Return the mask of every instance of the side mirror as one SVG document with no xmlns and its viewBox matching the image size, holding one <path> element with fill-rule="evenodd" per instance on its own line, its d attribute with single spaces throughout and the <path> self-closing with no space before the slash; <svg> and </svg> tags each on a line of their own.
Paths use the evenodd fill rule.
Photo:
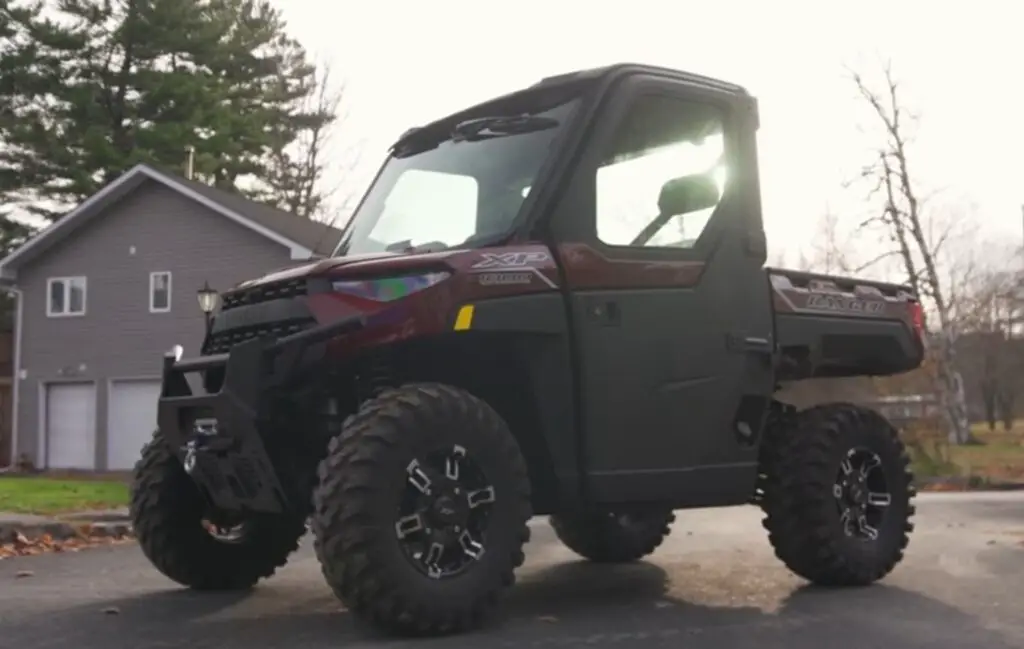
<svg viewBox="0 0 1024 649">
<path fill-rule="evenodd" d="M 711 208 L 717 205 L 722 197 L 717 184 L 711 174 L 692 174 L 667 181 L 663 186 L 657 202 L 661 216 L 674 216 Z"/>
</svg>

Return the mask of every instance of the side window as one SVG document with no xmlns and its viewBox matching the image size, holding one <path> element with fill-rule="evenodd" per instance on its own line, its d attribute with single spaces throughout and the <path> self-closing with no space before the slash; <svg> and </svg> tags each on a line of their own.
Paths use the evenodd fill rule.
<svg viewBox="0 0 1024 649">
<path fill-rule="evenodd" d="M 724 114 L 715 106 L 659 95 L 639 96 L 613 138 L 610 150 L 603 157 L 596 174 L 596 232 L 599 240 L 611 246 L 692 248 L 705 229 L 724 192 L 727 175 L 724 140 Z"/>
<path fill-rule="evenodd" d="M 171 311 L 171 273 L 167 271 L 158 271 L 150 274 L 149 295 L 149 309 L 151 313 L 165 313 Z"/>
<path fill-rule="evenodd" d="M 86 298 L 87 282 L 85 277 L 61 277 L 47 279 L 47 317 L 81 316 L 86 314 Z"/>
</svg>

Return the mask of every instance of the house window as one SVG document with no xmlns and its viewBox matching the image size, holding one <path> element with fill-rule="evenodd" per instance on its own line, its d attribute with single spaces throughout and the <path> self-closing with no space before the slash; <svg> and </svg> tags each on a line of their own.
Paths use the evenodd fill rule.
<svg viewBox="0 0 1024 649">
<path fill-rule="evenodd" d="M 171 273 L 167 271 L 155 272 L 150 274 L 149 293 L 149 308 L 151 313 L 162 313 L 169 312 L 171 308 Z"/>
<path fill-rule="evenodd" d="M 60 278 L 50 278 L 47 283 L 47 316 L 52 317 L 77 316 L 84 315 L 86 310 L 86 301 L 87 283 L 85 277 L 62 277 Z"/>
</svg>

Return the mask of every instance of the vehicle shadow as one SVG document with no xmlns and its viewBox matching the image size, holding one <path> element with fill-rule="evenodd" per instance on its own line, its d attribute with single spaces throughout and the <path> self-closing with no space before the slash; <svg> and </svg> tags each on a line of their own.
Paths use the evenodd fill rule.
<svg viewBox="0 0 1024 649">
<path fill-rule="evenodd" d="M 13 647 L 135 649 L 146 647 L 232 648 L 297 647 L 370 647 L 441 646 L 452 649 L 589 646 L 718 648 L 751 649 L 818 649 L 832 645 L 850 649 L 889 647 L 904 649 L 961 649 L 966 646 L 1006 649 L 1023 646 L 981 626 L 971 615 L 922 594 L 884 585 L 845 591 L 800 587 L 786 595 L 770 610 L 749 606 L 711 606 L 687 601 L 684 593 L 722 585 L 699 582 L 717 579 L 697 576 L 693 583 L 671 585 L 667 572 L 652 562 L 610 567 L 571 561 L 530 573 L 509 595 L 500 615 L 480 631 L 448 638 L 409 640 L 384 636 L 354 620 L 326 590 L 303 583 L 272 581 L 248 594 L 201 594 L 175 589 L 119 600 L 96 602 L 45 619 L 23 618 L 0 623 L 0 635 Z M 668 595 L 682 591 L 682 598 Z"/>
</svg>

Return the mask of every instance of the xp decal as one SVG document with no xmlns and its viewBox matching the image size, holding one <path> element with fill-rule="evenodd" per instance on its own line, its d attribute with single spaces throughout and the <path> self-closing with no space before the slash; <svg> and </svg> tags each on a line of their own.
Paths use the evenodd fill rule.
<svg viewBox="0 0 1024 649">
<path fill-rule="evenodd" d="M 531 285 L 536 277 L 550 288 L 558 288 L 557 284 L 541 268 L 553 268 L 553 260 L 549 252 L 543 249 L 495 253 L 489 252 L 482 252 L 479 260 L 470 266 L 470 272 L 478 275 L 478 283 L 483 286 L 502 286 Z"/>
<path fill-rule="evenodd" d="M 547 251 L 532 251 L 511 252 L 503 253 L 482 253 L 480 260 L 470 267 L 474 270 L 491 270 L 530 267 L 551 263 L 551 256 Z"/>
</svg>

